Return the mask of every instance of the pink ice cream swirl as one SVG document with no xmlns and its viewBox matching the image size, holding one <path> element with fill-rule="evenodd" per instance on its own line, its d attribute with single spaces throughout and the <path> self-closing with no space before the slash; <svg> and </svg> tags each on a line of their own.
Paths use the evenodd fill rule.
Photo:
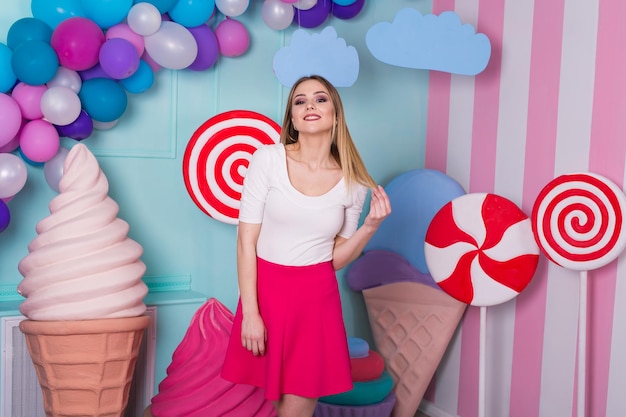
<svg viewBox="0 0 626 417">
<path fill-rule="evenodd" d="M 95 157 L 84 144 L 76 144 L 65 158 L 63 174 L 59 184 L 60 193 L 49 203 L 50 215 L 39 222 L 36 226 L 37 235 L 28 246 L 29 254 L 20 261 L 18 268 L 24 278 L 18 287 L 18 291 L 25 299 L 20 306 L 21 313 L 32 320 L 82 320 L 133 317 L 143 314 L 147 308 L 143 301 L 148 288 L 141 279 L 146 269 L 145 264 L 140 260 L 143 250 L 141 245 L 127 237 L 129 225 L 118 217 L 119 205 L 108 196 L 108 182 Z"/>
</svg>

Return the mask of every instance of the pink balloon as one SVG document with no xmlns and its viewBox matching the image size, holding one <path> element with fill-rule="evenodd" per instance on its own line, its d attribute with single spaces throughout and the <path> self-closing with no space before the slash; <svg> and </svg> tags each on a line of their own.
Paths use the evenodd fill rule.
<svg viewBox="0 0 626 417">
<path fill-rule="evenodd" d="M 124 39 L 128 41 L 134 46 L 137 51 L 139 56 L 141 56 L 145 49 L 145 44 L 143 36 L 140 35 L 133 31 L 127 23 L 121 23 L 116 25 L 109 28 L 106 32 L 105 39 L 107 40 L 115 38 L 120 38 Z"/>
<path fill-rule="evenodd" d="M 280 0 L 284 3 L 289 3 L 287 4 L 295 3 L 299 0 Z"/>
<path fill-rule="evenodd" d="M 12 96 L 19 106 L 22 114 L 22 117 L 29 120 L 41 119 L 43 116 L 40 104 L 43 94 L 47 91 L 48 87 L 44 84 L 44 85 L 33 86 L 20 82 L 14 88 L 12 92 Z"/>
<path fill-rule="evenodd" d="M 2 146 L 0 146 L 0 153 L 10 153 L 18 149 L 19 147 L 19 131 L 14 138 L 9 141 L 9 142 Z"/>
<path fill-rule="evenodd" d="M 45 120 L 40 119 L 28 122 L 23 127 L 20 133 L 20 148 L 24 155 L 29 159 L 35 162 L 46 162 L 51 159 L 57 154 L 60 144 L 59 134 L 53 125 Z"/>
<path fill-rule="evenodd" d="M 99 26 L 94 22 L 89 19 L 82 17 L 72 17 L 61 22 L 54 30 L 50 41 L 51 45 L 58 55 L 59 61 L 62 66 L 78 71 L 85 70 L 92 67 L 98 63 L 100 48 L 105 40 L 104 34 Z"/>
<path fill-rule="evenodd" d="M 19 105 L 12 96 L 0 93 L 0 146 L 4 145 L 11 141 L 18 132 L 22 121 L 22 114 Z"/>
<path fill-rule="evenodd" d="M 229 57 L 234 57 L 242 55 L 248 49 L 250 40 L 248 31 L 244 25 L 236 19 L 228 18 L 218 24 L 215 33 L 218 40 L 219 50 L 222 55 Z"/>
</svg>

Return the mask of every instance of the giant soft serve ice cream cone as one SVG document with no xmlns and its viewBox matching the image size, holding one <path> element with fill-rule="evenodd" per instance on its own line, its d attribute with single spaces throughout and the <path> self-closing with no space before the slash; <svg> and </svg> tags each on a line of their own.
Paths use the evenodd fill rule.
<svg viewBox="0 0 626 417">
<path fill-rule="evenodd" d="M 26 320 L 20 323 L 20 328 L 26 337 L 26 342 L 37 373 L 43 394 L 44 404 L 47 416 L 87 416 L 98 417 L 121 416 L 126 408 L 138 353 L 144 331 L 151 319 L 144 315 L 136 317 L 98 320 L 70 321 L 54 321 L 50 322 Z"/>
<path fill-rule="evenodd" d="M 46 415 L 50 417 L 75 416 L 113 417 L 124 415 L 138 352 L 144 331 L 150 320 L 144 313 L 146 309 L 143 299 L 148 291 L 141 279 L 147 267 L 140 259 L 143 249 L 138 243 L 128 238 L 129 225 L 117 217 L 119 207 L 108 195 L 108 182 L 95 157 L 84 144 L 77 144 L 68 152 L 59 186 L 60 193 L 49 203 L 50 215 L 39 222 L 36 228 L 38 234 L 29 245 L 29 253 L 19 264 L 18 269 L 24 277 L 17 290 L 26 298 L 19 310 L 28 318 L 20 324 L 42 388 Z"/>
<path fill-rule="evenodd" d="M 367 309 L 370 325 L 376 346 L 394 380 L 394 390 L 397 400 L 391 415 L 395 417 L 413 417 L 458 325 L 466 306 L 439 289 L 432 279 L 416 270 L 400 255 L 390 252 L 374 250 L 367 252 L 353 264 L 348 273 L 348 284 L 354 290 L 362 291 Z"/>
</svg>

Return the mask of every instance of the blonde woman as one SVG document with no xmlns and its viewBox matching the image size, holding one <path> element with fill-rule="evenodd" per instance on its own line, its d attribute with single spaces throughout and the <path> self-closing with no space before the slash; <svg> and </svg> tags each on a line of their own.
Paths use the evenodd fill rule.
<svg viewBox="0 0 626 417">
<path fill-rule="evenodd" d="M 389 199 L 381 186 L 377 186 L 367 171 L 349 133 L 340 96 L 332 84 L 322 77 L 313 75 L 299 79 L 291 89 L 285 111 L 280 144 L 265 146 L 255 152 L 245 177 L 240 209 L 237 243 L 238 278 L 240 297 L 222 375 L 230 381 L 264 387 L 267 398 L 274 403 L 279 417 L 312 417 L 318 397 L 349 391 L 352 387 L 348 347 L 335 271 L 344 267 L 358 257 L 381 223 L 391 212 Z M 371 192 L 370 210 L 360 228 L 357 223 L 369 188 Z"/>
</svg>

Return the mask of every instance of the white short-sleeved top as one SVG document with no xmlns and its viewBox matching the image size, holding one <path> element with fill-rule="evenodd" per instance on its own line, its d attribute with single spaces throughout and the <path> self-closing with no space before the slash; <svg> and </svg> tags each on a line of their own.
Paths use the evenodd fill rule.
<svg viewBox="0 0 626 417">
<path fill-rule="evenodd" d="M 356 231 L 368 188 L 360 184 L 356 184 L 349 190 L 342 178 L 332 189 L 320 196 L 308 196 L 298 191 L 290 182 L 287 169 L 286 152 L 283 144 L 263 145 L 253 154 L 246 174 L 240 204 L 239 221 L 256 224 L 262 224 L 257 243 L 257 256 L 267 261 L 283 265 L 298 266 L 311 265 L 331 260 L 336 235 L 348 238 Z"/>
</svg>

